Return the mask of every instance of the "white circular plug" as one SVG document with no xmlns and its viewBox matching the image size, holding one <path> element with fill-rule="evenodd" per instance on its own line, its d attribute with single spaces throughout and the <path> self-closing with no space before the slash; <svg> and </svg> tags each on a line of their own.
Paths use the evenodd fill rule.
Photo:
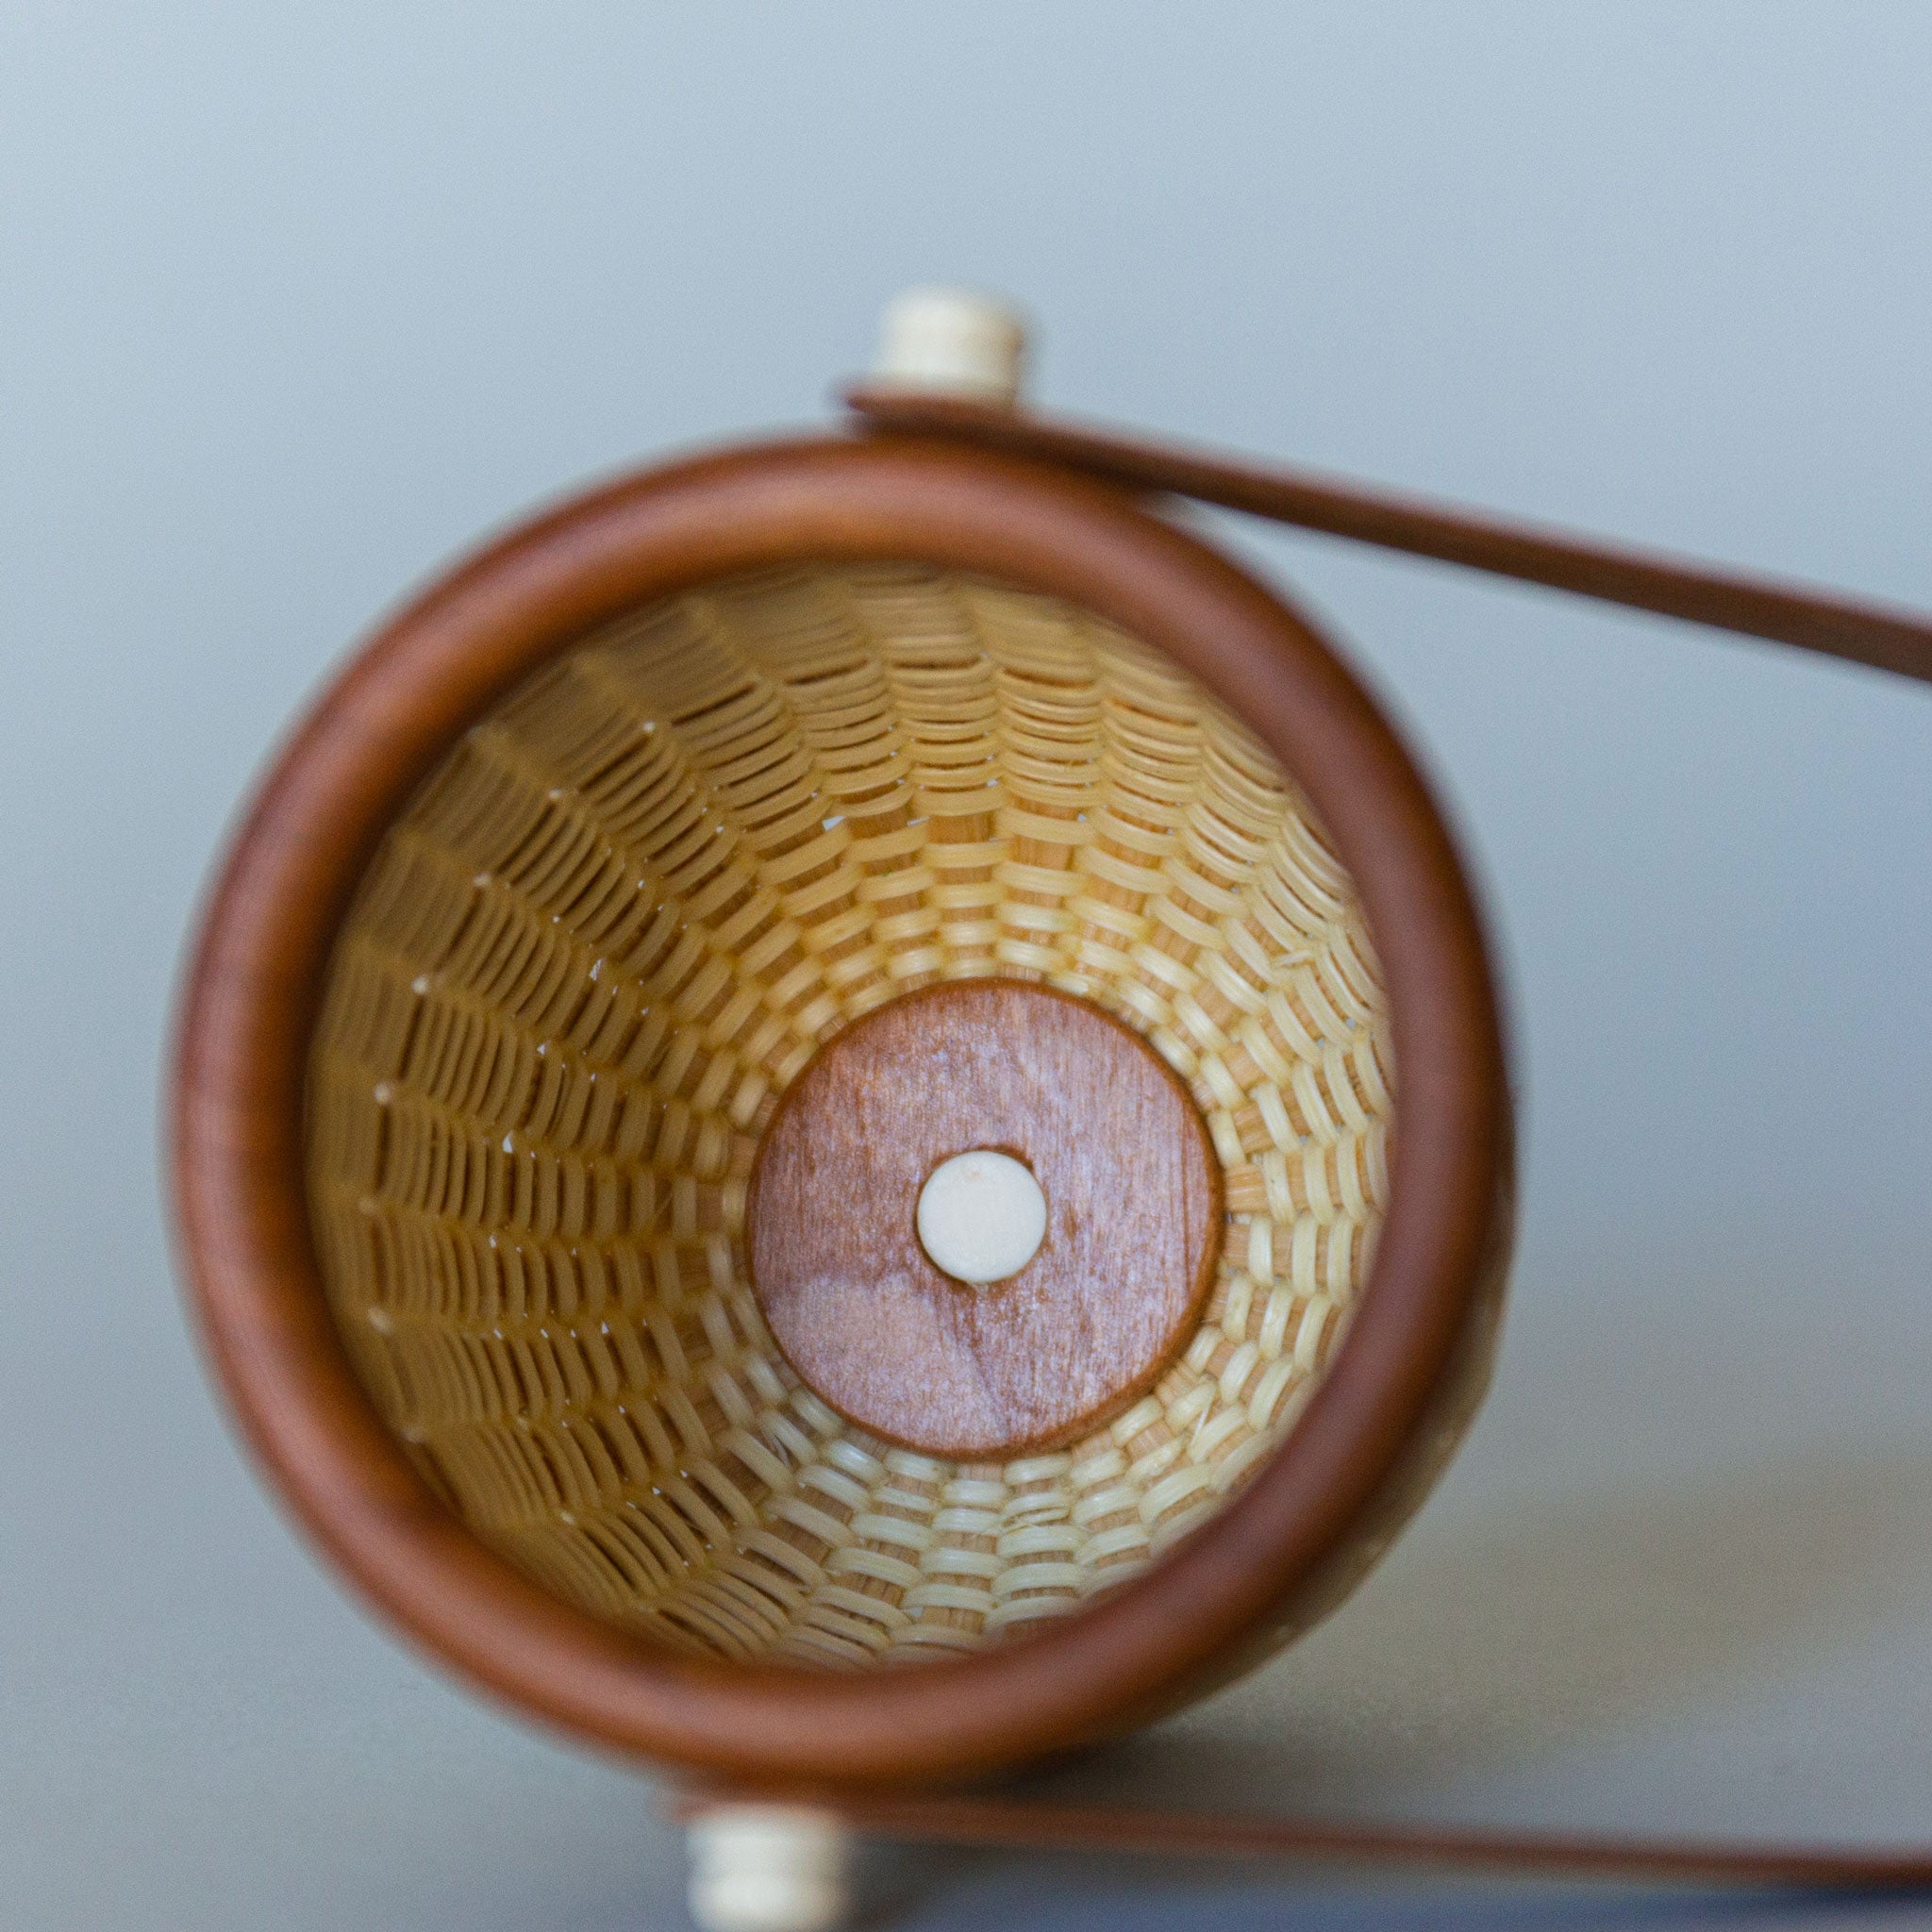
<svg viewBox="0 0 1932 1932">
<path fill-rule="evenodd" d="M 917 1233 L 928 1257 L 942 1273 L 974 1286 L 999 1282 L 1020 1272 L 1036 1255 L 1046 1233 L 1047 1210 L 1044 1194 L 1032 1172 L 1023 1162 L 991 1149 L 974 1149 L 943 1161 L 930 1174 L 919 1196 L 916 1213 Z"/>
</svg>

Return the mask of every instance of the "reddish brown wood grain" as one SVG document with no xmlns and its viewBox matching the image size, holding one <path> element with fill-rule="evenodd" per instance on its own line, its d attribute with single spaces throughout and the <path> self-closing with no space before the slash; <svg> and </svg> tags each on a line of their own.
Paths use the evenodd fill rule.
<svg viewBox="0 0 1932 1932">
<path fill-rule="evenodd" d="M 1096 1426 L 1151 1386 L 1195 1326 L 1218 1257 L 1222 1191 L 1205 1124 L 1178 1079 L 1141 1039 L 1086 1001 L 1015 980 L 985 979 L 937 986 L 895 1000 L 838 1035 L 799 1075 L 761 1141 L 748 1210 L 748 1251 L 755 1286 L 775 1341 L 808 1386 L 850 1421 L 893 1443 L 961 1459 L 984 1459 L 1056 1445 Z M 920 1189 L 940 1162 L 972 1148 L 992 1148 L 1024 1161 L 1046 1194 L 1049 1228 L 1039 1254 L 1015 1278 L 979 1289 L 950 1280 L 924 1255 L 914 1224 Z"/>
</svg>

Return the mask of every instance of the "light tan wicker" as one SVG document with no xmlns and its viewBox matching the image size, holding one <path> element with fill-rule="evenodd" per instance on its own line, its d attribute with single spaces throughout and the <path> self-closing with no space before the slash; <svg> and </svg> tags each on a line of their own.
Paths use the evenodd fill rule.
<svg viewBox="0 0 1932 1932">
<path fill-rule="evenodd" d="M 842 1667 L 970 1649 L 1128 1577 L 1218 1506 L 1282 1439 L 1327 1360 L 1364 1275 L 1387 1187 L 1391 1058 L 1376 965 L 1352 890 L 1304 802 L 1257 739 L 1168 660 L 1092 616 L 993 581 L 911 566 L 853 565 L 740 577 L 640 609 L 553 663 L 467 735 L 388 835 L 337 942 L 309 1074 L 310 1195 L 324 1274 L 353 1358 L 391 1428 L 473 1529 L 551 1591 L 684 1649 Z M 818 1043 L 904 991 L 986 974 L 1036 981 L 1091 999 L 1143 1035 L 1188 1081 L 1224 1169 L 1229 1225 L 1206 1319 L 1151 1394 L 1080 1442 L 1004 1464 L 952 1464 L 872 1441 L 805 1389 L 771 1341 L 744 1271 L 742 1210 L 758 1132 Z"/>
</svg>

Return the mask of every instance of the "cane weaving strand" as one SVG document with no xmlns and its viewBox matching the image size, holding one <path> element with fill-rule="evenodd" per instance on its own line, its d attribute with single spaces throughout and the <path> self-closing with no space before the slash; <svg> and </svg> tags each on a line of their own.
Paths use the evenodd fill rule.
<svg viewBox="0 0 1932 1932">
<path fill-rule="evenodd" d="M 310 1193 L 319 1251 L 335 1312 L 365 1386 L 426 1477 L 477 1534 L 557 1593 L 673 1645 L 846 1667 L 972 1648 L 1129 1576 L 1210 1510 L 1280 1441 L 1328 1357 L 1362 1279 L 1386 1192 L 1391 1064 L 1385 1004 L 1356 898 L 1301 798 L 1257 740 L 1165 658 L 1081 610 L 992 582 L 909 566 L 828 567 L 728 581 L 641 609 L 558 659 L 466 737 L 388 835 L 339 939 L 309 1073 Z M 1041 982 L 1090 998 L 1144 1035 L 1191 1085 L 1224 1172 L 1228 1228 L 1204 1322 L 1154 1392 L 1070 1450 L 996 1464 L 952 1464 L 875 1442 L 816 1400 L 777 1353 L 746 1283 L 741 1239 L 746 1180 L 762 1124 L 820 1041 L 886 1000 L 933 980 L 989 974 Z"/>
</svg>

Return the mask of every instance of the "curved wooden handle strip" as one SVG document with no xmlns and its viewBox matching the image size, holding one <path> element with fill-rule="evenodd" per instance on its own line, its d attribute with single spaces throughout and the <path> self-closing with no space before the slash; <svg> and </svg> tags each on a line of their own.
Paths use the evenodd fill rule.
<svg viewBox="0 0 1932 1932">
<path fill-rule="evenodd" d="M 937 1792 L 888 1796 L 875 1793 L 791 1794 L 789 1801 L 812 1805 L 858 1832 L 909 1842 L 1172 1857 L 1265 1857 L 1622 1882 L 1861 1890 L 1932 1891 L 1932 1847 L 1683 1840 L 1367 1823 L 1328 1823 L 1285 1817 L 1234 1817 L 1179 1810 L 1040 1802 L 1019 1794 Z M 745 1794 L 697 1791 L 682 1800 L 677 1812 L 688 1819 Z"/>
<path fill-rule="evenodd" d="M 1183 495 L 1310 529 L 1663 615 L 1774 641 L 1932 683 L 1932 618 L 1691 561 L 1624 549 L 1592 539 L 1518 524 L 1304 472 L 1171 445 L 1024 410 L 891 388 L 859 385 L 844 398 L 872 428 L 959 440 L 1077 469 L 1134 488 Z"/>
</svg>

